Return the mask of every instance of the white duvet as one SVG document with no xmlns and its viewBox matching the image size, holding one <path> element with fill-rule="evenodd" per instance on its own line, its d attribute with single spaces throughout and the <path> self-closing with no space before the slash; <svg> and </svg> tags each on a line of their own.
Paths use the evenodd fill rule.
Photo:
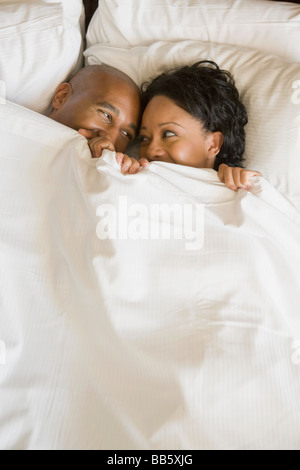
<svg viewBox="0 0 300 470">
<path fill-rule="evenodd" d="M 263 178 L 256 178 L 253 190 L 234 193 L 221 184 L 214 170 L 201 170 L 156 162 L 136 175 L 122 176 L 113 153 L 108 152 L 99 160 L 92 160 L 85 139 L 75 132 L 32 112 L 8 103 L 0 108 L 0 449 L 300 449 L 300 216 L 293 206 Z M 170 220 L 167 208 L 173 209 Z"/>
</svg>

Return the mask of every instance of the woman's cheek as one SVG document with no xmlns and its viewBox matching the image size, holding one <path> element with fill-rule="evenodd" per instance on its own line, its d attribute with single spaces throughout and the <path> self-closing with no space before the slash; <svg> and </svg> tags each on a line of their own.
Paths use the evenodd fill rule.
<svg viewBox="0 0 300 470">
<path fill-rule="evenodd" d="M 193 158 L 193 156 L 191 152 L 191 147 L 188 142 L 179 142 L 175 144 L 171 150 L 170 153 L 172 157 L 176 163 L 184 165 L 189 164 L 190 160 L 191 162 Z"/>
</svg>

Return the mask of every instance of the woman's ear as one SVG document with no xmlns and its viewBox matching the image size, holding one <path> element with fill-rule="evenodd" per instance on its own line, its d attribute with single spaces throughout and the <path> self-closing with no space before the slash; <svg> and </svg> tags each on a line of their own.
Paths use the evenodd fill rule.
<svg viewBox="0 0 300 470">
<path fill-rule="evenodd" d="M 52 104 L 53 109 L 56 110 L 61 109 L 61 108 L 66 102 L 73 93 L 72 86 L 68 83 L 62 83 L 58 88 L 53 99 Z"/>
<path fill-rule="evenodd" d="M 224 137 L 222 133 L 218 131 L 210 134 L 207 141 L 208 158 L 215 158 L 218 154 L 220 151 L 224 141 Z"/>
</svg>

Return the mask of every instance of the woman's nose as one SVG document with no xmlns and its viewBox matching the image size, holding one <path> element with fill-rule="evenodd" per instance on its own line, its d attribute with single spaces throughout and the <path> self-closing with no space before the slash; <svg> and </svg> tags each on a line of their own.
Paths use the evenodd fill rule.
<svg viewBox="0 0 300 470">
<path fill-rule="evenodd" d="M 161 142 L 155 141 L 153 140 L 148 147 L 147 152 L 147 157 L 154 160 L 157 159 L 164 157 L 165 153 L 165 151 L 163 147 L 160 143 Z"/>
</svg>

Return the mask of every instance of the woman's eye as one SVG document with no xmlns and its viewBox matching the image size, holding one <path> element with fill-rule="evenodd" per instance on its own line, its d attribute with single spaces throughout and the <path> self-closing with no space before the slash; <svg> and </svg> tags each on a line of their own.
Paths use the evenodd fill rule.
<svg viewBox="0 0 300 470">
<path fill-rule="evenodd" d="M 177 136 L 175 135 L 177 134 L 172 131 L 167 131 L 169 130 L 163 132 L 163 138 L 167 138 Z"/>
<path fill-rule="evenodd" d="M 143 143 L 150 141 L 148 140 L 150 139 L 145 136 L 141 135 L 139 137 L 140 142 Z"/>
</svg>

